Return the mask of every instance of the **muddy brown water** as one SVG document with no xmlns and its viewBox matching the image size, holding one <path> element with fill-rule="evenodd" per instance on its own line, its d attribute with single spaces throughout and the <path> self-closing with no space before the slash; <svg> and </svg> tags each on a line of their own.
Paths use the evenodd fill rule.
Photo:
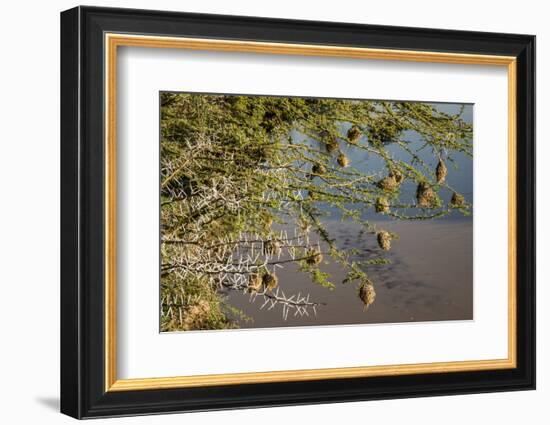
<svg viewBox="0 0 550 425">
<path fill-rule="evenodd" d="M 392 240 L 392 250 L 387 253 L 379 252 L 391 260 L 391 264 L 370 266 L 367 272 L 374 283 L 377 295 L 374 303 L 366 310 L 357 295 L 357 285 L 341 283 L 347 271 L 329 258 L 319 267 L 330 275 L 337 288 L 330 290 L 312 282 L 309 276 L 301 272 L 291 263 L 277 271 L 281 288 L 287 295 L 295 293 L 310 294 L 310 300 L 326 304 L 317 308 L 317 314 L 302 317 L 291 314 L 284 320 L 281 307 L 277 306 L 273 310 L 260 309 L 264 299 L 259 295 L 255 300 L 248 294 L 240 292 L 227 293 L 227 300 L 231 306 L 238 308 L 248 316 L 250 320 L 238 320 L 240 328 L 266 328 L 295 326 L 360 324 L 373 323 L 392 323 L 424 321 L 471 320 L 473 316 L 473 228 L 471 219 L 460 220 L 428 221 L 387 221 L 374 224 L 399 235 L 399 240 Z M 358 248 L 362 257 L 372 255 L 372 250 L 378 250 L 374 235 L 361 234 L 359 226 L 353 223 L 336 221 L 326 224 L 331 234 L 341 249 Z"/>
</svg>

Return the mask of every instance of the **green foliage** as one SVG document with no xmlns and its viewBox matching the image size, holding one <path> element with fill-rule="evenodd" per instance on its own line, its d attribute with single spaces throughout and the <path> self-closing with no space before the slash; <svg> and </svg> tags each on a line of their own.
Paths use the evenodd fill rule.
<svg viewBox="0 0 550 425">
<path fill-rule="evenodd" d="M 230 311 L 233 315 L 242 314 L 238 311 L 234 312 L 232 307 L 225 305 L 218 295 L 208 283 L 201 279 L 187 279 L 183 282 L 172 282 L 165 277 L 162 282 L 161 287 L 162 300 L 161 305 L 161 331 L 171 331 L 205 329 L 227 329 L 235 327 L 234 323 L 229 320 L 226 311 Z"/>
</svg>

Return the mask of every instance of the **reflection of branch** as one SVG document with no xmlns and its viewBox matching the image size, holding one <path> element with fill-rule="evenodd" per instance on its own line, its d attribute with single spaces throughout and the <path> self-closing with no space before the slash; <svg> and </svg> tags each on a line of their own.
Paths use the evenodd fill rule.
<svg viewBox="0 0 550 425">
<path fill-rule="evenodd" d="M 189 272 L 194 271 L 202 273 L 213 274 L 236 273 L 241 273 L 241 270 L 231 270 L 230 267 L 238 267 L 242 264 L 240 262 L 230 263 L 220 263 L 220 270 L 214 271 L 205 270 L 200 266 L 208 267 L 212 267 L 213 265 L 211 261 L 206 261 L 202 262 L 198 262 L 190 263 L 178 262 L 161 266 L 161 271 L 165 271 L 177 268 L 184 269 Z M 257 271 L 256 269 L 270 265 L 275 266 L 290 263 L 303 261 L 316 258 L 318 254 L 323 254 L 320 252 L 318 253 L 298 258 L 291 258 L 283 260 L 271 261 L 265 262 L 258 266 L 249 266 L 257 268 L 255 269 L 243 274 L 251 274 Z M 193 267 L 197 267 L 194 270 Z"/>
<path fill-rule="evenodd" d="M 260 270 L 266 270 L 270 267 L 281 267 L 282 264 L 312 259 L 321 252 L 318 246 L 314 252 L 309 252 L 305 255 L 300 255 L 301 250 L 305 252 L 313 248 L 306 233 L 298 233 L 295 228 L 294 236 L 289 236 L 286 231 L 272 232 L 267 235 L 241 233 L 234 238 L 222 237 L 204 244 L 204 236 L 198 235 L 190 239 L 168 239 L 163 242 L 173 242 L 162 245 L 164 249 L 171 249 L 170 262 L 164 261 L 160 268 L 164 274 L 178 270 L 183 279 L 187 273 L 196 277 L 200 275 L 228 275 L 232 274 L 245 275 L 256 273 Z M 281 258 L 284 249 L 288 258 Z M 246 282 L 239 282 L 240 287 Z"/>
<path fill-rule="evenodd" d="M 251 295 L 251 301 L 254 302 L 257 297 L 263 297 L 264 302 L 260 308 L 260 310 L 267 306 L 267 310 L 272 310 L 275 306 L 280 305 L 282 306 L 282 313 L 284 320 L 287 320 L 288 316 L 291 311 L 294 311 L 294 316 L 309 316 L 308 308 L 316 315 L 318 307 L 326 303 L 314 302 L 309 301 L 309 294 L 303 295 L 300 293 L 294 295 L 288 296 L 285 295 L 284 291 L 277 289 L 275 293 L 271 293 L 266 291 Z"/>
<path fill-rule="evenodd" d="M 233 240 L 204 246 L 200 241 L 193 241 L 181 239 L 162 239 L 161 242 L 166 244 L 199 245 L 204 249 L 213 249 L 222 246 L 226 245 L 253 244 L 261 244 L 265 243 L 267 239 L 245 240 L 247 239 L 239 240 Z M 296 240 L 300 238 L 298 235 L 297 237 L 285 239 L 276 239 L 282 242 Z"/>
</svg>

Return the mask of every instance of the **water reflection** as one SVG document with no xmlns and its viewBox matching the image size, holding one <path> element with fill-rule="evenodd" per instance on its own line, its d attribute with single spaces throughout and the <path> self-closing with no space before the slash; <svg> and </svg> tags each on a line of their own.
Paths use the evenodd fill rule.
<svg viewBox="0 0 550 425">
<path fill-rule="evenodd" d="M 360 211 L 361 218 L 400 237 L 391 241 L 391 250 L 384 255 L 392 263 L 369 267 L 369 276 L 376 284 L 376 300 L 366 313 L 357 299 L 357 286 L 342 284 L 347 272 L 329 257 L 320 267 L 321 271 L 329 273 L 337 288 L 332 290 L 313 284 L 308 274 L 300 272 L 296 264 L 290 263 L 278 271 L 279 289 L 288 293 L 308 293 L 323 305 L 316 310 L 316 314 L 303 317 L 290 315 L 284 319 L 280 311 L 264 311 L 261 298 L 254 299 L 254 295 L 231 292 L 227 293 L 229 303 L 243 311 L 249 319 L 237 319 L 241 328 L 374 323 L 391 323 L 417 321 L 468 320 L 473 318 L 473 216 L 465 216 L 457 211 L 436 219 L 424 221 L 399 221 L 377 213 L 385 208 L 383 204 Z M 361 225 L 347 220 L 342 221 L 341 210 L 325 206 L 321 208 L 326 214 L 322 221 L 338 247 L 349 252 L 356 252 L 354 259 L 361 260 L 375 259 L 378 255 L 375 237 L 364 237 Z M 448 202 L 473 202 L 473 160 L 468 155 L 453 151 L 452 160 L 446 170 L 445 179 L 449 186 L 465 197 L 459 201 L 451 190 L 442 189 L 440 195 Z M 362 173 L 379 174 L 382 179 L 387 172 L 384 160 L 347 143 L 341 149 L 350 165 Z M 422 140 L 411 130 L 401 136 L 409 142 L 411 150 L 418 151 L 419 159 L 432 169 L 436 169 L 440 160 L 428 149 L 422 149 Z M 418 186 L 411 181 L 404 181 L 398 198 L 402 203 L 415 204 Z M 394 159 L 405 161 L 410 159 L 405 151 L 398 146 L 388 143 L 386 149 Z M 450 114 L 456 113 L 461 105 L 437 104 L 437 109 Z M 473 119 L 473 105 L 465 105 L 462 117 L 469 124 Z M 293 137 L 306 143 L 316 143 L 295 132 Z M 352 131 L 350 124 L 342 132 Z M 406 209 L 403 213 L 412 213 Z"/>
</svg>

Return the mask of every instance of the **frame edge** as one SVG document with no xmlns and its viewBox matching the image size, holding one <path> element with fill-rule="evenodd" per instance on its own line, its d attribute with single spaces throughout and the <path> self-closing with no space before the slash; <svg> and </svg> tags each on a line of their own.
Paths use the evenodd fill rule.
<svg viewBox="0 0 550 425">
<path fill-rule="evenodd" d="M 81 367 L 80 320 L 79 231 L 79 215 L 80 211 L 79 188 L 80 100 L 80 8 L 76 7 L 60 13 L 60 57 L 61 80 L 60 85 L 60 114 L 61 118 L 60 129 L 60 163 L 61 221 L 60 226 L 61 234 L 60 301 L 61 305 L 60 324 L 61 337 L 60 342 L 60 412 L 78 419 L 82 417 L 82 382 L 80 372 Z"/>
<path fill-rule="evenodd" d="M 517 118 L 517 135 L 518 145 L 517 168 L 517 203 L 518 211 L 517 218 L 518 240 L 518 254 L 517 263 L 523 266 L 517 271 L 518 281 L 523 287 L 518 286 L 518 337 L 517 345 L 523 373 L 523 389 L 536 390 L 536 35 L 525 36 L 525 42 L 521 51 L 518 56 L 517 81 L 518 79 Z"/>
</svg>

